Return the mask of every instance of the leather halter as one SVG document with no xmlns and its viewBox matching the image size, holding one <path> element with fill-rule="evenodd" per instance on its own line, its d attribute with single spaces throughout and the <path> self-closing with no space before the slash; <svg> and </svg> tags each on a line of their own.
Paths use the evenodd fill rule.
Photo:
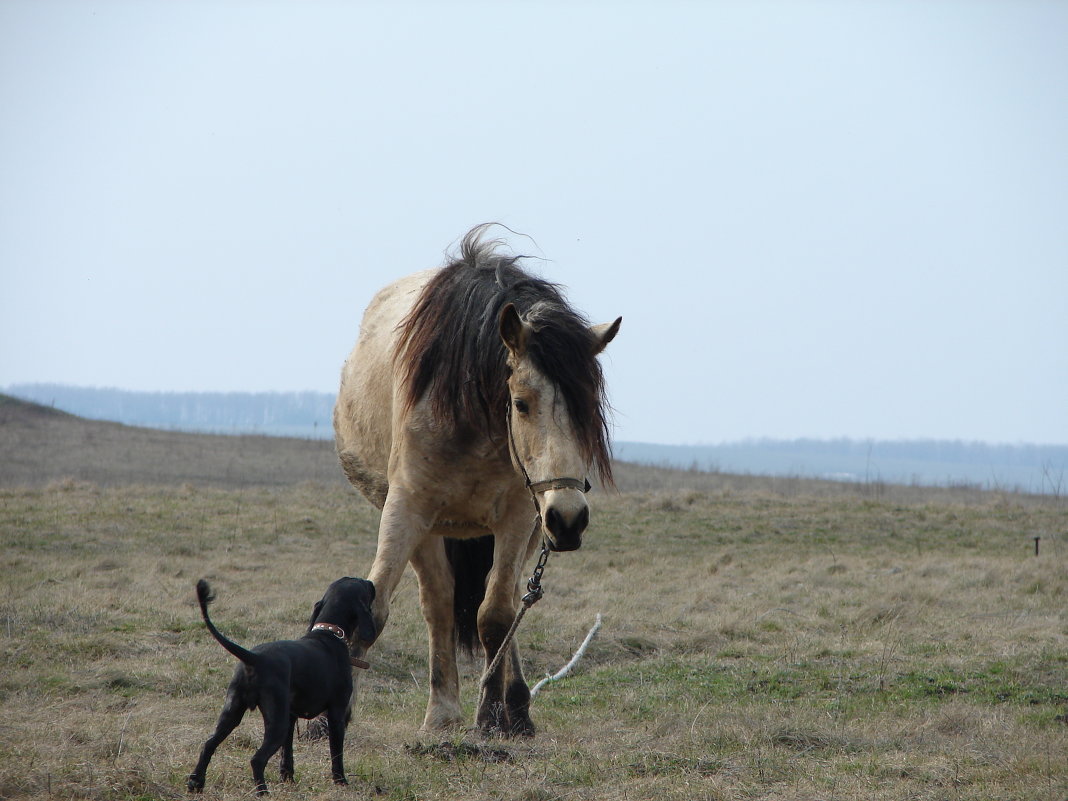
<svg viewBox="0 0 1068 801">
<path fill-rule="evenodd" d="M 570 477 L 557 477 L 536 482 L 532 482 L 518 453 L 513 434 L 511 419 L 513 404 L 509 399 L 506 415 L 506 420 L 510 455 L 514 465 L 518 467 L 525 480 L 525 484 L 532 496 L 536 508 L 540 515 L 540 506 L 537 500 L 537 494 L 550 490 L 567 489 L 575 489 L 585 493 L 590 492 L 591 486 L 588 478 L 579 479 Z"/>
<path fill-rule="evenodd" d="M 582 480 L 571 478 L 555 478 L 533 483 L 529 482 L 529 477 L 526 477 L 527 485 L 531 492 L 538 493 L 550 490 L 567 489 L 576 489 L 586 493 L 590 491 L 591 485 L 587 478 Z"/>
</svg>

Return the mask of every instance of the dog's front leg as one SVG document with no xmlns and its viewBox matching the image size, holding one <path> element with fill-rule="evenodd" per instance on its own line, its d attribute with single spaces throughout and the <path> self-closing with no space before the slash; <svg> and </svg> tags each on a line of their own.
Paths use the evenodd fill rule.
<svg viewBox="0 0 1068 801">
<path fill-rule="evenodd" d="M 344 745 L 346 706 L 332 707 L 327 714 L 332 777 L 335 784 L 342 785 L 348 784 L 343 765 L 343 749 Z"/>
</svg>

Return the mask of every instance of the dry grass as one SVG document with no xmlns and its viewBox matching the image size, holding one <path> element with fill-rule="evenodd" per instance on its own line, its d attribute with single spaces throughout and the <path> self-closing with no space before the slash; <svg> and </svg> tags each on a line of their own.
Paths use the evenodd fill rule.
<svg viewBox="0 0 1068 801">
<path fill-rule="evenodd" d="M 541 691 L 533 711 L 541 733 L 532 742 L 486 741 L 468 732 L 446 737 L 417 734 L 426 698 L 425 637 L 410 573 L 401 585 L 388 630 L 372 654 L 346 749 L 350 788 L 330 785 L 326 744 L 302 741 L 297 748 L 298 785 L 271 785 L 277 797 L 299 799 L 904 799 L 1062 799 L 1068 796 L 1068 549 L 1059 538 L 1068 528 L 1064 502 L 988 494 L 959 499 L 888 498 L 707 486 L 699 489 L 594 495 L 594 525 L 581 552 L 552 556 L 545 573 L 546 598 L 527 615 L 519 637 L 532 679 L 563 665 L 600 611 L 605 624 L 574 675 Z M 213 615 L 223 629 L 245 644 L 298 635 L 326 584 L 343 573 L 364 574 L 373 554 L 378 513 L 334 482 L 274 488 L 110 487 L 67 480 L 44 488 L 0 490 L 0 575 L 0 798 L 180 798 L 200 744 L 212 727 L 233 662 L 204 632 L 192 595 L 195 579 L 207 575 L 219 593 Z M 251 789 L 248 761 L 262 730 L 252 715 L 220 750 L 209 769 L 207 798 L 244 798 Z M 470 712 L 478 666 L 470 664 L 463 681 Z M 1033 557 L 1033 536 L 1043 536 L 1042 556 Z"/>
<path fill-rule="evenodd" d="M 271 785 L 276 797 L 296 799 L 848 799 L 947 799 L 1060 801 L 1068 796 L 1068 508 L 1064 500 L 974 491 L 717 475 L 618 466 L 621 495 L 593 494 L 594 524 L 582 551 L 552 556 L 545 574 L 546 598 L 527 615 L 518 635 L 532 680 L 563 665 L 600 612 L 605 624 L 574 674 L 540 693 L 532 710 L 541 733 L 531 742 L 484 740 L 469 732 L 446 737 L 417 733 L 426 699 L 425 637 L 411 574 L 401 584 L 388 629 L 372 654 L 346 747 L 350 787 L 332 787 L 325 743 L 299 742 L 296 786 Z M 364 575 L 373 555 L 378 514 L 343 485 L 330 444 L 259 438 L 198 437 L 92 423 L 20 403 L 0 405 L 0 799 L 176 799 L 217 714 L 234 661 L 205 633 L 193 598 L 196 578 L 210 577 L 219 595 L 213 614 L 223 630 L 246 644 L 299 635 L 327 583 L 345 573 Z M 243 799 L 252 790 L 248 762 L 263 729 L 253 714 L 218 752 L 209 769 L 207 799 Z M 471 714 L 478 666 L 466 665 L 464 700 Z M 1042 536 L 1041 556 L 1033 556 L 1034 536 Z"/>
</svg>

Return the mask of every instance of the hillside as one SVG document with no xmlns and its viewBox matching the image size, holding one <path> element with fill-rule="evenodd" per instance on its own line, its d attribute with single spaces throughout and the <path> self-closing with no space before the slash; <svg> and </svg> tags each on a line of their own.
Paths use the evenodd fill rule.
<svg viewBox="0 0 1068 801">
<path fill-rule="evenodd" d="M 254 436 L 209 435 L 155 430 L 83 418 L 0 394 L 0 487 L 38 486 L 69 479 L 107 486 L 130 484 L 213 486 L 227 488 L 292 485 L 302 482 L 344 482 L 331 441 Z"/>
</svg>

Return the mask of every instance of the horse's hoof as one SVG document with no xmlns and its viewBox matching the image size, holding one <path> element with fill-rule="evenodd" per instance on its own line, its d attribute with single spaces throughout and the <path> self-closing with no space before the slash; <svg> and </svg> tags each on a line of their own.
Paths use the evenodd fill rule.
<svg viewBox="0 0 1068 801">
<path fill-rule="evenodd" d="M 528 717 L 526 720 L 514 722 L 510 729 L 510 737 L 533 738 L 536 733 L 536 728 Z"/>
<path fill-rule="evenodd" d="M 420 728 L 421 732 L 431 733 L 454 732 L 458 730 L 462 730 L 465 726 L 463 717 L 457 712 L 456 713 L 428 714 Z"/>
</svg>

